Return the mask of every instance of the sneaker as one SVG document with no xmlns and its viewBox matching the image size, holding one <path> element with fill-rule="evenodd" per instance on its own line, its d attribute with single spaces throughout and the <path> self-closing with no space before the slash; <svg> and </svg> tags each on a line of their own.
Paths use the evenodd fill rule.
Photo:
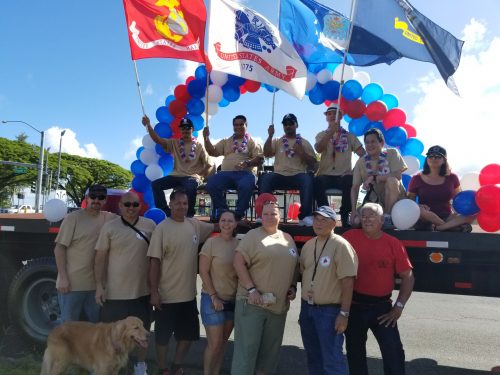
<svg viewBox="0 0 500 375">
<path fill-rule="evenodd" d="M 262 224 L 262 218 L 258 217 L 259 218 L 256 218 L 255 222 L 258 224 Z"/>
<path fill-rule="evenodd" d="M 300 226 L 304 226 L 311 227 L 313 224 L 313 217 L 311 216 L 307 216 L 300 220 L 299 221 L 298 225 Z"/>
<path fill-rule="evenodd" d="M 134 365 L 134 375 L 147 375 L 147 366 L 145 362 L 139 362 Z"/>
<path fill-rule="evenodd" d="M 384 218 L 383 229 L 395 229 L 395 227 L 392 220 L 391 215 L 387 214 L 384 214 Z"/>
</svg>

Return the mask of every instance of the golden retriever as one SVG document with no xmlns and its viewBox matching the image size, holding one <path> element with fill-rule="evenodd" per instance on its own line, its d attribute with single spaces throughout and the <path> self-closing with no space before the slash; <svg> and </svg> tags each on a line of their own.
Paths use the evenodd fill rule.
<svg viewBox="0 0 500 375">
<path fill-rule="evenodd" d="M 93 372 L 97 375 L 116 375 L 127 363 L 129 352 L 133 350 L 136 344 L 146 348 L 148 344 L 148 333 L 144 327 L 142 320 L 130 316 L 125 319 L 112 323 L 67 322 L 55 328 L 49 335 L 46 349 L 44 354 L 41 375 L 55 375 L 64 374 L 70 365 L 76 365 Z"/>
</svg>

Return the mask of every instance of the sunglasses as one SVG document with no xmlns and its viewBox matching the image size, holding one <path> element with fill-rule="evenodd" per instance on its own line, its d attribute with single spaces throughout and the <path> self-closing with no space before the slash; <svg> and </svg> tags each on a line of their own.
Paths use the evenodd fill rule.
<svg viewBox="0 0 500 375">
<path fill-rule="evenodd" d="M 442 155 L 436 154 L 435 154 L 428 155 L 428 158 L 435 159 L 442 159 L 443 157 Z"/>
<path fill-rule="evenodd" d="M 100 200 L 104 200 L 108 197 L 105 195 L 100 195 L 90 194 L 89 197 L 89 198 L 93 200 L 97 199 Z"/>
<path fill-rule="evenodd" d="M 136 208 L 140 206 L 140 203 L 138 202 L 124 202 L 123 205 L 128 208 L 132 207 Z"/>
</svg>

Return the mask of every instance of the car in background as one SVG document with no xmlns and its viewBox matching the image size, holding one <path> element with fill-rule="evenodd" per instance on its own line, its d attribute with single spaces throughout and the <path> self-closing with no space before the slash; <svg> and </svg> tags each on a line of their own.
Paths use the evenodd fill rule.
<svg viewBox="0 0 500 375">
<path fill-rule="evenodd" d="M 11 207 L 12 208 L 7 209 L 7 213 L 22 213 L 20 214 L 27 213 L 35 213 L 35 209 L 30 205 L 24 205 L 23 203 L 23 205 Z"/>
</svg>

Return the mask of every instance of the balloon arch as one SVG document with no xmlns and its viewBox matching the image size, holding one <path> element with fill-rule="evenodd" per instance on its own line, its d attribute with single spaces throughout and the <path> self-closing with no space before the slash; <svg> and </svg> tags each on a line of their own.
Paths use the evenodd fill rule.
<svg viewBox="0 0 500 375">
<path fill-rule="evenodd" d="M 412 125 L 408 124 L 406 112 L 399 105 L 398 97 L 390 93 L 385 93 L 381 84 L 371 82 L 368 73 L 361 71 L 355 72 L 352 67 L 346 66 L 344 72 L 344 84 L 341 91 L 342 96 L 340 106 L 345 114 L 344 119 L 348 124 L 348 130 L 357 136 L 363 135 L 366 130 L 376 127 L 382 131 L 387 145 L 399 149 L 408 167 L 402 178 L 404 186 L 407 188 L 412 175 L 420 170 L 425 160 L 423 143 L 417 136 L 417 131 Z M 255 92 L 262 88 L 272 93 L 279 90 L 269 85 L 220 72 L 213 71 L 209 73 L 203 64 L 196 68 L 194 76 L 189 76 L 184 83 L 175 87 L 174 94 L 167 97 L 164 106 L 159 107 L 156 112 L 157 123 L 154 128 L 159 137 L 177 139 L 181 137 L 179 126 L 181 118 L 186 117 L 190 118 L 194 125 L 194 138 L 203 129 L 205 122 L 202 116 L 205 110 L 205 101 L 209 101 L 208 114 L 213 116 L 220 107 L 225 107 L 239 99 L 242 94 Z M 491 164 L 482 169 L 481 173 L 468 173 L 462 177 L 462 188 L 468 190 L 458 194 L 452 203 L 456 212 L 466 215 L 478 214 L 478 221 L 483 230 L 492 232 L 500 230 L 500 185 L 500 164 Z M 148 134 L 143 137 L 142 146 L 136 152 L 137 159 L 130 165 L 133 174 L 132 187 L 150 208 L 144 215 L 160 222 L 164 217 L 163 212 L 155 208 L 151 182 L 172 172 L 174 164 L 172 156 L 164 151 L 162 147 L 155 144 Z M 307 77 L 306 94 L 313 105 L 328 104 L 338 100 L 341 75 L 341 66 L 337 64 L 310 65 Z M 209 74 L 209 85 L 207 90 L 207 74 Z"/>
</svg>

